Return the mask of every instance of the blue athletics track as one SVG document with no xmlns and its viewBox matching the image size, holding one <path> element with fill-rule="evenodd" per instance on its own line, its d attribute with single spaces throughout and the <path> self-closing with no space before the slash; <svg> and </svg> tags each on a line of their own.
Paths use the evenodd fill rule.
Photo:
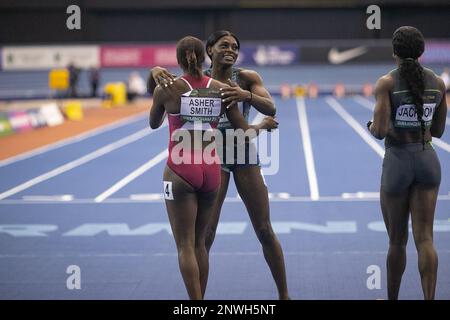
<svg viewBox="0 0 450 320">
<path fill-rule="evenodd" d="M 152 131 L 148 126 L 147 115 L 142 115 L 76 139 L 23 156 L 0 162 L 0 299 L 186 299 L 187 295 L 178 267 L 176 247 L 171 232 L 162 195 L 162 175 L 167 155 L 168 126 Z M 275 156 L 263 170 L 270 194 L 271 219 L 284 251 L 289 289 L 292 299 L 386 299 L 386 273 L 385 260 L 388 243 L 379 204 L 379 187 L 384 147 L 367 133 L 365 124 L 372 116 L 374 99 L 357 95 L 338 99 L 334 97 L 275 99 L 278 111 L 279 131 L 265 136 L 279 152 L 278 164 Z M 232 180 L 222 212 L 217 237 L 210 254 L 210 276 L 205 299 L 277 299 L 277 291 L 245 209 Z M 442 164 L 442 178 L 435 218 L 435 245 L 440 259 L 436 299 L 450 299 L 450 130 L 448 125 L 443 137 L 432 141 Z M 411 233 L 407 249 L 408 262 L 400 292 L 400 299 L 422 299 L 415 247 Z M 81 278 L 81 290 L 69 290 L 66 285 L 71 271 L 70 266 L 79 266 Z M 250 120 L 257 121 L 262 117 L 253 111 Z M 381 275 L 380 284 L 374 279 L 374 275 Z"/>
</svg>

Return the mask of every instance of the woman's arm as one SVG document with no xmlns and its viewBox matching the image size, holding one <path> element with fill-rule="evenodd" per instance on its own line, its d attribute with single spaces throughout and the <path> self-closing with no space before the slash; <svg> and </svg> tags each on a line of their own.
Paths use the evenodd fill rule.
<svg viewBox="0 0 450 320">
<path fill-rule="evenodd" d="M 154 91 L 153 98 L 153 102 L 149 115 L 149 124 L 152 129 L 156 129 L 160 127 L 162 125 L 165 115 L 165 108 L 164 106 L 165 94 L 161 86 L 157 86 Z"/>
<path fill-rule="evenodd" d="M 265 129 L 267 130 L 278 129 L 278 123 L 273 117 L 267 116 L 259 123 L 255 125 L 249 125 L 242 114 L 238 109 L 236 103 L 226 109 L 226 115 L 228 119 L 231 123 L 235 129 L 241 129 L 245 131 L 251 129 L 255 130 L 256 135 L 259 135 L 260 131 Z"/>
<path fill-rule="evenodd" d="M 378 80 L 375 87 L 375 94 L 376 102 L 374 112 L 373 121 L 371 125 L 369 126 L 369 130 L 374 137 L 380 140 L 386 137 L 388 133 L 390 120 L 391 108 L 389 97 L 389 91 L 393 84 L 392 78 L 389 75 L 385 75 Z"/>
<path fill-rule="evenodd" d="M 255 130 L 257 136 L 260 130 L 265 129 L 270 130 L 278 128 L 278 123 L 273 117 L 269 116 L 265 117 L 259 124 L 255 125 L 249 125 L 237 106 L 237 101 L 226 102 L 224 98 L 222 101 L 222 109 L 225 113 L 228 119 L 231 123 L 235 129 L 241 129 L 245 131 L 251 129 Z M 211 83 L 210 88 L 218 89 L 222 91 L 230 88 L 228 84 L 225 84 L 213 79 Z"/>
<path fill-rule="evenodd" d="M 433 137 L 435 137 L 440 138 L 444 132 L 447 113 L 446 90 L 445 85 L 442 79 L 438 78 L 438 83 L 443 95 L 440 104 L 436 108 L 433 118 L 432 127 L 431 125 L 430 132 Z"/>
<path fill-rule="evenodd" d="M 237 84 L 230 82 L 231 87 L 222 89 L 224 101 L 228 103 L 245 101 L 250 103 L 260 112 L 269 116 L 275 116 L 276 110 L 272 97 L 263 84 L 263 80 L 257 72 L 250 70 L 244 70 L 239 73 L 240 78 L 245 84 L 245 86 L 250 90 L 245 90 L 239 87 Z"/>
</svg>

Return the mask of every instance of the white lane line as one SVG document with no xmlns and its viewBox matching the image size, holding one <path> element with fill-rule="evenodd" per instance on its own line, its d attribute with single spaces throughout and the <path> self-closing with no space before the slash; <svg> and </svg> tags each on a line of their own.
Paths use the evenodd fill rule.
<svg viewBox="0 0 450 320">
<path fill-rule="evenodd" d="M 374 110 L 375 102 L 373 102 L 370 100 L 362 96 L 358 95 L 353 98 L 353 99 L 358 103 L 369 110 L 373 112 Z"/>
<path fill-rule="evenodd" d="M 281 197 L 270 199 L 271 203 L 279 202 L 283 203 L 292 202 L 290 203 L 307 202 L 379 202 L 379 198 L 375 197 L 350 197 L 346 198 L 341 195 L 337 196 L 322 196 L 317 200 L 312 200 L 310 196 L 291 196 L 288 198 L 283 198 Z M 63 203 L 64 205 L 75 204 L 73 205 L 84 204 L 89 205 L 116 204 L 125 204 L 148 203 L 160 203 L 164 202 L 164 197 L 147 197 L 147 199 L 143 196 L 138 197 L 128 198 L 109 198 L 102 202 L 95 202 L 95 199 L 90 198 L 86 199 L 76 199 Z M 61 205 L 62 201 L 25 201 L 21 199 L 8 199 L 0 201 L 0 205 L 40 205 L 38 204 L 48 205 L 52 204 Z M 227 197 L 224 202 L 233 203 L 241 203 L 242 199 L 235 197 Z M 450 195 L 440 194 L 442 195 L 438 195 L 438 201 L 450 201 Z M 7 212 L 0 212 L 1 215 Z"/>
<path fill-rule="evenodd" d="M 74 200 L 74 196 L 70 194 L 66 194 L 62 195 L 34 195 L 24 196 L 21 198 L 25 201 L 59 201 L 63 202 L 68 201 L 72 201 Z"/>
<path fill-rule="evenodd" d="M 39 176 L 38 176 L 19 185 L 0 194 L 0 200 L 4 199 L 8 197 L 31 187 L 37 184 L 54 177 L 104 155 L 113 151 L 128 144 L 138 140 L 158 130 L 163 127 L 163 126 L 155 130 L 151 130 L 148 128 L 143 129 L 138 131 L 133 134 L 98 149 L 86 155 L 56 168 Z"/>
<path fill-rule="evenodd" d="M 85 253 L 81 254 L 77 253 L 68 254 L 64 253 L 36 254 L 20 254 L 12 253 L 0 254 L 0 259 L 19 259 L 66 258 L 122 258 L 127 257 L 131 258 L 135 257 L 139 258 L 146 257 L 157 257 L 161 258 L 168 257 L 174 257 L 178 256 L 178 252 L 155 252 L 153 253 Z M 285 256 L 319 256 L 342 255 L 367 255 L 371 256 L 376 255 L 386 255 L 388 251 L 358 251 L 355 250 L 351 251 L 285 251 L 283 252 Z M 248 251 L 240 252 L 242 251 L 228 252 L 226 251 L 220 252 L 215 251 L 210 253 L 210 256 L 262 256 L 262 251 Z M 443 249 L 439 249 L 438 254 L 449 254 L 450 250 Z M 411 255 L 416 254 L 416 251 L 412 250 L 408 250 L 406 254 Z"/>
<path fill-rule="evenodd" d="M 76 254 L 54 253 L 48 254 L 0 254 L 0 259 L 23 258 L 50 258 L 48 257 L 57 258 L 61 258 L 74 257 L 83 258 L 102 257 L 100 258 L 110 257 L 114 258 L 121 257 L 142 257 L 147 256 L 150 254 L 136 253 L 84 253 L 80 254 L 74 253 Z"/>
<path fill-rule="evenodd" d="M 105 191 L 97 196 L 94 201 L 97 202 L 102 202 L 116 192 L 141 175 L 168 157 L 168 150 L 166 149 L 160 153 L 150 160 L 132 172 Z"/>
<path fill-rule="evenodd" d="M 442 140 L 437 138 L 433 138 L 431 142 L 440 148 L 450 153 L 450 144 L 447 143 Z"/>
<path fill-rule="evenodd" d="M 140 120 L 148 116 L 147 114 L 145 115 L 140 114 L 133 116 L 93 129 L 88 131 L 69 138 L 64 139 L 54 143 L 52 143 L 18 155 L 0 161 L 0 167 L 8 165 L 46 152 L 68 145 L 81 141 L 86 139 L 100 134 L 132 123 Z"/>
<path fill-rule="evenodd" d="M 304 98 L 300 97 L 296 99 L 300 130 L 301 130 L 303 146 L 305 158 L 307 172 L 308 176 L 311 199 L 315 201 L 319 199 L 319 191 L 316 172 L 315 167 L 311 141 L 309 128 Z"/>
<path fill-rule="evenodd" d="M 163 200 L 164 198 L 164 196 L 162 192 L 161 193 L 157 193 L 141 194 L 131 194 L 129 198 L 129 199 L 137 201 L 148 201 Z"/>
<path fill-rule="evenodd" d="M 374 103 L 369 100 L 368 99 L 361 96 L 357 96 L 353 98 L 358 103 L 372 111 L 374 110 Z M 441 139 L 437 138 L 434 137 L 432 140 L 433 144 L 434 144 L 438 147 L 448 152 L 450 152 L 450 144 L 449 144 L 445 142 Z M 449 122 L 450 118 L 447 118 L 446 124 L 450 126 Z"/>
<path fill-rule="evenodd" d="M 385 151 L 368 132 L 367 129 L 360 125 L 342 106 L 337 100 L 332 97 L 326 97 L 326 101 L 330 106 L 342 118 L 353 128 L 370 147 L 383 159 Z"/>
<path fill-rule="evenodd" d="M 342 193 L 341 197 L 347 199 L 356 198 L 374 198 L 379 199 L 380 195 L 380 193 L 378 192 L 364 192 L 358 191 L 360 192 L 352 193 Z"/>
</svg>

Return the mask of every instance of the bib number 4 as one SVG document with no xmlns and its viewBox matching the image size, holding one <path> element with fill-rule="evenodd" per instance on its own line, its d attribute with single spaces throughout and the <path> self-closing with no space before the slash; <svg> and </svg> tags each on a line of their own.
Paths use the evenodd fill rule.
<svg viewBox="0 0 450 320">
<path fill-rule="evenodd" d="M 167 200 L 174 200 L 172 189 L 172 182 L 170 181 L 163 181 L 164 185 L 164 198 Z"/>
</svg>

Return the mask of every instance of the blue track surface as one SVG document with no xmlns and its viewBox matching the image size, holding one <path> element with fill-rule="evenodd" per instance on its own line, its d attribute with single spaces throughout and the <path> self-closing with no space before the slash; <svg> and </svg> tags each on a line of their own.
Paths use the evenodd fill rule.
<svg viewBox="0 0 450 320">
<path fill-rule="evenodd" d="M 130 123 L 64 146 L 27 158 L 0 167 L 0 198 L 9 190 L 14 190 L 0 200 L 0 299 L 186 299 L 187 295 L 179 272 L 176 251 L 161 193 L 164 159 L 98 203 L 93 200 L 129 174 L 162 152 L 167 147 L 168 131 L 167 126 L 153 133 L 147 127 L 146 116 Z M 386 297 L 385 257 L 388 243 L 376 194 L 379 187 L 382 159 L 342 117 L 331 108 L 326 98 L 305 101 L 315 172 L 307 172 L 304 137 L 300 128 L 298 101 L 275 99 L 278 107 L 280 166 L 277 175 L 265 175 L 271 196 L 271 218 L 284 250 L 290 292 L 293 299 L 373 299 Z M 228 195 L 224 205 L 217 237 L 210 256 L 210 277 L 206 299 L 277 299 L 276 289 L 243 204 L 237 197 L 236 189 L 231 181 Z M 450 133 L 448 128 L 442 139 L 448 150 L 436 146 L 442 167 L 442 182 L 436 211 L 435 242 L 439 257 L 439 267 L 436 299 L 450 299 L 450 154 Z M 411 235 L 408 247 L 408 263 L 400 293 L 401 299 L 422 299 L 417 265 L 417 256 Z M 361 104 L 361 98 L 348 97 L 337 101 L 364 130 L 366 121 L 373 115 L 370 108 Z M 142 137 L 80 164 L 83 157 L 140 131 L 144 132 Z M 68 265 L 78 265 L 81 269 L 81 290 L 68 290 L 66 286 Z M 368 277 L 367 268 L 372 265 L 381 267 L 381 289 L 369 290 L 366 285 Z M 316 174 L 319 200 L 311 200 L 310 179 Z M 49 177 L 48 172 L 73 161 L 78 165 Z M 40 176 L 43 180 L 30 180 Z"/>
</svg>

